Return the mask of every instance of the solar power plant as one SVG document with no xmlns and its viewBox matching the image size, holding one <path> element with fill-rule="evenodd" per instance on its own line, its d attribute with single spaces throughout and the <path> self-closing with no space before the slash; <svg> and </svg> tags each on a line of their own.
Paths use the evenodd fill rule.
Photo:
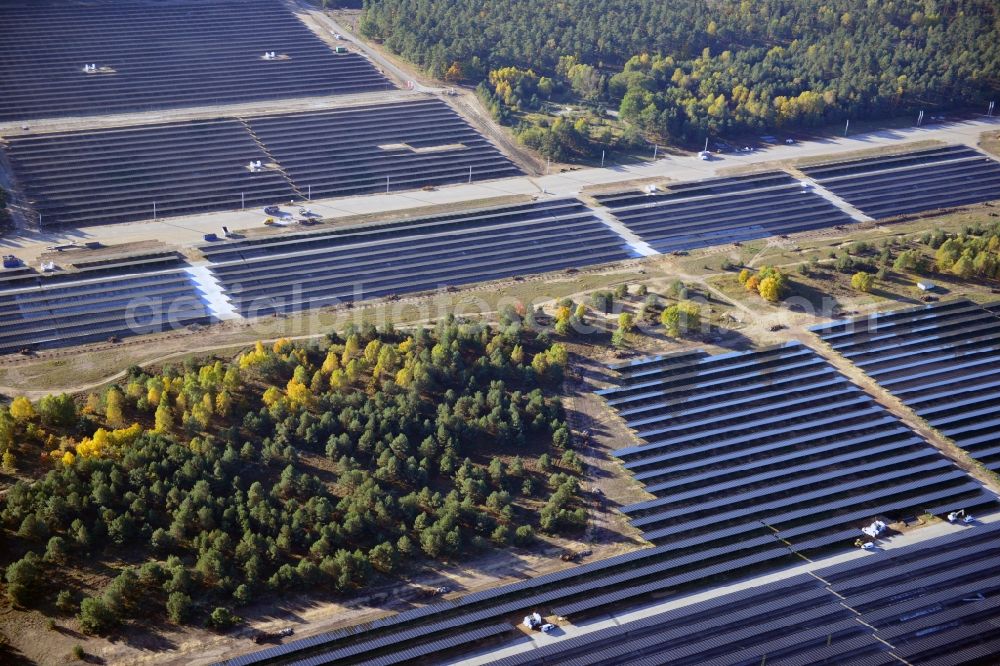
<svg viewBox="0 0 1000 666">
<path fill-rule="evenodd" d="M 573 198 L 406 220 L 402 222 L 335 229 L 328 231 L 210 244 L 201 248 L 235 308 L 247 317 L 293 311 L 523 275 L 617 261 L 630 257 L 623 240 L 593 215 L 592 211 Z"/>
<path fill-rule="evenodd" d="M 69 346 L 142 334 L 157 333 L 210 322 L 211 317 L 186 273 L 177 267 L 178 257 L 165 254 L 82 266 L 80 272 L 55 276 L 41 275 L 30 271 L 0 273 L 0 353 L 12 353 L 25 349 L 43 349 Z"/>
<path fill-rule="evenodd" d="M 811 329 L 836 351 L 859 367 L 943 434 L 949 437 L 991 471 L 1000 471 L 1000 372 L 1000 313 L 963 299 L 841 321 Z"/>
<path fill-rule="evenodd" d="M 391 84 L 368 60 L 356 53 L 336 54 L 278 0 L 175 0 L 169 3 L 146 0 L 1 0 L 0 9 L 0 89 L 0 120 L 86 115 L 176 107 L 365 92 L 390 88 Z M 264 58 L 273 51 L 275 58 Z"/>
<path fill-rule="evenodd" d="M 655 498 L 620 508 L 649 541 L 666 546 L 677 544 L 716 547 L 741 543 L 764 535 L 776 537 L 799 553 L 851 547 L 863 527 L 879 516 L 894 520 L 992 504 L 994 497 L 805 345 L 795 342 L 767 349 L 710 356 L 691 354 L 656 358 L 621 369 L 623 385 L 599 392 L 643 441 L 614 453 Z"/>
<path fill-rule="evenodd" d="M 665 192 L 649 194 L 629 193 L 598 196 L 597 200 L 609 209 L 619 220 L 656 250 L 664 253 L 855 223 L 850 216 L 787 174 L 779 171 L 747 176 L 716 179 L 689 183 L 671 184 Z"/>
<path fill-rule="evenodd" d="M 949 146 L 896 155 L 838 163 L 802 169 L 807 175 L 872 218 L 881 218 L 1000 199 L 1000 163 L 971 148 L 963 146 Z"/>
<path fill-rule="evenodd" d="M 447 105 L 439 100 L 426 100 L 289 115 L 252 118 L 249 122 L 256 137 L 267 146 L 269 153 L 284 167 L 302 195 L 311 191 L 313 197 L 333 197 L 413 189 L 429 185 L 442 185 L 522 175 L 521 171 Z"/>
<path fill-rule="evenodd" d="M 960 532 L 878 552 L 808 574 L 803 574 L 562 640 L 491 662 L 499 666 L 677 665 L 752 666 L 771 664 L 811 666 L 817 664 L 878 664 L 951 665 L 997 663 L 1000 646 L 1000 526 L 993 524 L 970 527 Z"/>
<path fill-rule="evenodd" d="M 7 146 L 13 168 L 44 227 L 58 224 L 79 226 L 146 219 L 226 208 L 233 209 L 291 199 L 295 193 L 279 169 L 265 168 L 253 173 L 249 167 L 251 161 L 271 162 L 240 120 L 227 119 L 58 133 L 9 138 Z"/>
<path fill-rule="evenodd" d="M 43 226 L 103 224 L 270 204 L 314 197 L 356 195 L 392 191 L 518 175 L 522 172 L 441 101 L 428 100 L 248 119 L 223 119 L 9 137 L 6 146 L 14 170 Z M 261 169 L 250 168 L 251 163 L 261 162 Z"/>
</svg>

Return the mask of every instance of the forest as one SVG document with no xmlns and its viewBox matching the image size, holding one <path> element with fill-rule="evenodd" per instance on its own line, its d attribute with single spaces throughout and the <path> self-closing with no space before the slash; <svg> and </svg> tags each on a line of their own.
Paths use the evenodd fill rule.
<svg viewBox="0 0 1000 666">
<path fill-rule="evenodd" d="M 576 534 L 587 522 L 577 481 L 583 465 L 572 444 L 557 391 L 568 359 L 565 346 L 529 329 L 515 312 L 508 312 L 497 329 L 453 320 L 407 333 L 364 327 L 330 335 L 322 344 L 259 343 L 236 358 L 147 371 L 132 367 L 123 381 L 86 396 L 52 395 L 34 403 L 21 396 L 0 409 L 0 448 L 6 492 L 0 501 L 3 538 L 4 592 L 12 604 L 77 618 L 84 632 L 104 634 L 135 618 L 229 625 L 238 609 L 259 597 L 305 589 L 347 593 L 412 567 L 421 560 L 467 558 L 484 549 L 531 544 L 537 531 Z M 111 581 L 96 592 L 79 582 L 97 572 Z"/>
<path fill-rule="evenodd" d="M 852 119 L 880 119 L 916 111 L 985 105 L 1000 89 L 1000 5 L 992 0 L 762 0 L 676 1 L 639 0 L 483 0 L 366 0 L 359 31 L 438 77 L 475 86 L 482 83 L 507 112 L 532 109 L 547 99 L 574 99 L 598 109 L 617 109 L 622 119 L 652 140 L 692 144 L 711 136 L 730 136 L 772 128 L 799 128 Z M 496 72 L 511 68 L 524 71 L 528 82 L 497 86 Z M 554 141 L 579 142 L 572 132 L 562 128 Z M 589 136 L 590 150 L 598 149 L 612 137 Z"/>
</svg>

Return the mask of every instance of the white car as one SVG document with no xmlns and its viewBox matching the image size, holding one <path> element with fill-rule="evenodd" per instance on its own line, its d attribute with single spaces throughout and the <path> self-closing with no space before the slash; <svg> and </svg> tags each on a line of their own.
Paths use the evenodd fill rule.
<svg viewBox="0 0 1000 666">
<path fill-rule="evenodd" d="M 548 623 L 544 623 L 540 628 L 540 630 L 544 633 L 548 633 L 555 629 L 556 628 L 554 624 Z"/>
</svg>

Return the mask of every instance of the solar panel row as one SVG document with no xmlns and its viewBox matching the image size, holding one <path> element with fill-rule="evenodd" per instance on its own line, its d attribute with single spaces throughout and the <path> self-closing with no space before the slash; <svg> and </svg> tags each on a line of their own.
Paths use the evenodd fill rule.
<svg viewBox="0 0 1000 666">
<path fill-rule="evenodd" d="M 364 662 L 365 666 L 389 666 L 395 664 L 403 664 L 430 657 L 440 659 L 443 655 L 465 647 L 469 644 L 512 632 L 516 629 L 510 623 L 499 623 L 465 631 L 457 634 L 411 647 L 394 649 L 387 654 L 375 655 L 366 655 Z M 289 666 L 317 666 L 331 663 L 338 657 L 330 653 L 315 656 L 290 662 Z"/>
<path fill-rule="evenodd" d="M 364 58 L 356 53 L 336 54 L 277 0 L 219 0 L 209 3 L 192 0 L 177 0 L 169 3 L 140 0 L 59 1 L 37 0 L 30 2 L 0 2 L 0 94 L 0 120 L 106 113 L 281 98 L 296 98 L 387 89 L 392 85 Z M 96 64 L 97 71 L 84 71 L 84 65 Z M 273 50 L 275 59 L 263 58 Z"/>
<path fill-rule="evenodd" d="M 1000 356 L 1000 319 L 995 312 L 965 299 L 958 299 L 948 302 L 878 314 L 863 318 L 836 322 L 813 328 L 815 332 L 836 351 L 851 361 L 899 398 L 939 431 L 951 438 L 990 470 L 1000 470 L 1000 442 L 995 433 L 1000 421 L 1000 383 L 995 372 Z"/>
<path fill-rule="evenodd" d="M 26 349 L 43 349 L 69 346 L 135 335 L 163 332 L 211 322 L 212 318 L 186 272 L 182 269 L 165 267 L 179 262 L 175 254 L 160 258 L 137 259 L 133 264 L 123 259 L 114 264 L 96 265 L 78 273 L 51 276 L 21 274 L 24 279 L 0 284 L 0 354 L 11 353 Z"/>
<path fill-rule="evenodd" d="M 212 269 L 239 311 L 248 317 L 280 312 L 286 312 L 516 276 L 581 267 L 629 258 L 624 242 L 578 200 L 565 199 L 405 221 L 401 223 L 348 227 L 326 232 L 277 237 L 264 241 L 226 243 L 203 247 Z"/>
<path fill-rule="evenodd" d="M 666 193 L 645 195 L 629 194 L 598 197 L 599 202 L 606 207 L 625 225 L 658 251 L 669 252 L 742 241 L 851 223 L 854 219 L 785 173 L 772 172 L 745 177 L 717 179 L 670 186 Z"/>
<path fill-rule="evenodd" d="M 808 176 L 871 217 L 880 218 L 987 201 L 1000 198 L 1000 163 L 971 148 L 963 146 L 949 146 L 900 155 L 845 162 L 803 169 Z"/>
<path fill-rule="evenodd" d="M 816 647 L 839 645 L 849 636 L 866 635 L 869 646 L 877 648 L 878 644 L 864 628 L 852 619 L 850 611 L 837 603 L 813 577 L 797 576 L 783 585 L 755 588 L 691 606 L 655 615 L 649 618 L 598 631 L 497 661 L 498 666 L 556 663 L 570 665 L 651 663 L 692 664 L 721 663 L 760 663 L 764 653 L 768 661 Z M 836 640 L 830 640 L 830 633 L 842 633 Z M 827 634 L 815 631 L 818 624 Z M 851 650 L 859 646 L 851 643 Z"/>
<path fill-rule="evenodd" d="M 443 102 L 434 99 L 255 118 L 207 120 L 9 137 L 6 144 L 13 168 L 43 225 L 81 225 L 138 220 L 304 199 L 384 192 L 518 175 L 520 171 Z M 249 166 L 261 162 L 260 169 Z"/>
</svg>

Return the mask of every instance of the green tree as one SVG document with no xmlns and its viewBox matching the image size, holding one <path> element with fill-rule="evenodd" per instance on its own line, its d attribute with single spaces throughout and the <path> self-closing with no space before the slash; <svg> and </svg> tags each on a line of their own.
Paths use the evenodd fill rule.
<svg viewBox="0 0 1000 666">
<path fill-rule="evenodd" d="M 910 249 L 902 252 L 898 255 L 893 263 L 893 270 L 900 271 L 922 273 L 926 271 L 926 266 L 927 262 L 924 256 L 918 250 Z"/>
<path fill-rule="evenodd" d="M 209 624 L 217 629 L 224 630 L 229 628 L 236 624 L 239 620 L 228 608 L 220 606 L 213 609 L 208 619 Z"/>
<path fill-rule="evenodd" d="M 43 559 L 47 562 L 62 564 L 66 562 L 68 553 L 68 547 L 64 538 L 60 536 L 52 536 L 49 540 L 47 545 L 45 554 Z"/>
<path fill-rule="evenodd" d="M 77 409 L 73 397 L 64 393 L 59 395 L 46 395 L 38 402 L 38 410 L 42 423 L 50 426 L 61 427 L 69 427 L 75 424 L 77 419 Z"/>
<path fill-rule="evenodd" d="M 16 561 L 7 567 L 5 574 L 5 579 L 7 583 L 7 588 L 6 592 L 9 600 L 14 604 L 20 606 L 26 606 L 31 602 L 41 580 L 41 572 L 40 559 L 35 552 L 29 552 L 21 559 Z"/>
<path fill-rule="evenodd" d="M 956 275 L 965 279 L 972 277 L 975 273 L 974 258 L 970 257 L 968 253 L 963 253 L 954 263 L 951 267 L 951 272 Z"/>
<path fill-rule="evenodd" d="M 396 551 L 392 544 L 388 542 L 382 542 L 373 547 L 369 552 L 369 560 L 373 568 L 381 573 L 388 574 L 393 572 L 396 568 L 397 562 L 396 555 Z"/>
<path fill-rule="evenodd" d="M 191 613 L 192 601 L 190 596 L 178 591 L 169 593 L 166 603 L 166 609 L 168 617 L 173 624 L 184 624 L 188 619 Z"/>
<path fill-rule="evenodd" d="M 102 635 L 108 633 L 118 625 L 119 619 L 101 596 L 84 598 L 80 606 L 80 611 L 76 617 L 84 633 Z"/>
</svg>

